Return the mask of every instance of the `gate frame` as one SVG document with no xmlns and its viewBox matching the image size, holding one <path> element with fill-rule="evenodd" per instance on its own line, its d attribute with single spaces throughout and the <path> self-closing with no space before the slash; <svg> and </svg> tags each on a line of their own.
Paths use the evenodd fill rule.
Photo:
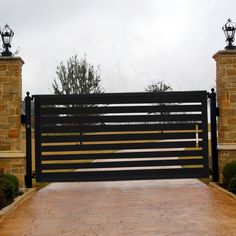
<svg viewBox="0 0 236 236">
<path fill-rule="evenodd" d="M 211 93 L 208 93 L 208 97 L 210 98 L 210 107 L 211 129 L 211 133 L 212 161 L 212 177 L 213 181 L 218 181 L 219 175 L 218 166 L 217 145 L 217 140 L 216 119 L 217 112 L 216 103 L 216 95 L 213 89 L 212 89 Z M 34 96 L 30 97 L 29 92 L 27 92 L 27 95 L 25 99 L 26 109 L 26 155 L 27 153 L 26 160 L 26 186 L 31 188 L 32 184 L 32 144 L 31 140 L 32 136 L 31 137 L 32 132 L 31 125 L 31 100 L 33 100 Z M 39 121 L 40 119 L 39 115 L 36 110 L 35 117 L 35 125 L 39 125 Z M 36 145 L 36 150 L 35 148 L 36 153 L 41 151 L 37 148 L 40 145 L 34 144 Z M 37 159 L 38 160 L 35 160 L 36 165 L 41 161 Z M 208 121 L 204 128 L 208 129 Z M 35 136 L 39 138 L 39 134 L 36 133 Z M 208 154 L 208 159 L 209 157 L 209 152 Z M 35 103 L 35 107 L 37 106 Z M 207 139 L 208 141 L 208 136 Z M 37 176 L 37 171 L 36 174 Z"/>
</svg>

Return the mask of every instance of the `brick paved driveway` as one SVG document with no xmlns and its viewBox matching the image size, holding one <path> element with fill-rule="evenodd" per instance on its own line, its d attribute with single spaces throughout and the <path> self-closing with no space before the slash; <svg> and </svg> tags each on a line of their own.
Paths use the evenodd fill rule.
<svg viewBox="0 0 236 236">
<path fill-rule="evenodd" d="M 214 189 L 196 180 L 154 180 L 152 181 L 97 182 L 85 183 L 59 183 L 51 184 L 47 187 L 37 192 L 34 196 L 6 218 L 0 225 L 0 236 L 72 236 L 154 236 L 165 236 L 169 235 L 188 236 L 236 236 L 236 202 Z"/>
</svg>

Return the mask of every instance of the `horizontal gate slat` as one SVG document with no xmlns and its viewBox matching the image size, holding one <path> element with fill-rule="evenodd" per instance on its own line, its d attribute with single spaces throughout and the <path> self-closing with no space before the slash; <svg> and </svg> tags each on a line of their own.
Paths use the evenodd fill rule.
<svg viewBox="0 0 236 236">
<path fill-rule="evenodd" d="M 73 145 L 66 145 L 46 146 L 42 146 L 41 148 L 42 152 L 59 151 L 71 151 L 92 150 L 113 150 L 134 149 L 141 149 L 162 148 L 179 148 L 196 147 L 196 142 L 194 141 L 182 141 L 180 142 L 166 142 L 146 143 L 136 143 L 116 144 L 98 144 L 88 145 L 84 144 L 80 145 L 81 144 Z M 201 140 L 198 145 L 201 146 Z"/>
<path fill-rule="evenodd" d="M 59 105 L 77 104 L 75 105 L 82 104 L 120 104 L 135 103 L 133 104 L 142 103 L 169 103 L 192 102 L 198 102 L 204 99 L 207 95 L 206 91 L 193 91 L 189 92 L 168 92 L 152 93 L 146 94 L 148 93 L 127 93 L 119 94 L 113 93 L 99 94 L 71 95 L 56 95 L 58 96 L 50 95 L 35 95 L 35 96 L 40 96 L 40 100 L 42 105 Z"/>
<path fill-rule="evenodd" d="M 190 165 L 202 165 L 204 160 L 200 159 L 177 159 L 175 160 L 162 160 L 142 161 L 137 161 L 107 162 L 102 162 L 82 163 L 71 163 L 51 164 L 42 164 L 42 169 L 45 170 L 70 169 L 75 169 L 96 168 L 107 168 L 134 167 L 141 167 L 162 166 L 169 166 Z"/>
<path fill-rule="evenodd" d="M 174 105 L 170 104 L 172 105 L 160 106 L 156 106 L 158 105 L 152 106 L 115 106 L 105 107 L 98 106 L 88 107 L 72 107 L 68 108 L 58 107 L 41 107 L 41 112 L 42 116 L 48 115 L 69 114 L 94 114 L 115 113 L 142 113 L 147 112 L 145 113 L 162 112 L 201 112 L 203 106 L 199 105 Z"/>
<path fill-rule="evenodd" d="M 40 181 L 49 181 L 53 182 L 64 181 L 102 181 L 127 180 L 150 179 L 164 179 L 169 178 L 167 179 L 176 178 L 201 178 L 208 177 L 208 171 L 202 168 L 181 168 L 177 169 L 169 169 L 147 170 L 135 170 L 113 171 L 83 172 L 68 172 L 48 173 L 44 173 L 40 175 Z"/>
<path fill-rule="evenodd" d="M 186 157 L 197 156 L 201 156 L 203 155 L 202 150 L 182 150 L 180 151 L 164 151 L 136 152 L 127 152 L 123 153 L 119 152 L 113 153 L 103 153 L 83 154 L 63 154 L 47 155 L 43 154 L 42 156 L 42 160 L 44 161 L 51 160 L 85 160 L 106 159 L 116 159 L 120 158 L 124 159 L 139 158 L 150 158 L 175 157 Z"/>
<path fill-rule="evenodd" d="M 161 131 L 168 130 L 195 130 L 196 126 L 195 124 L 150 124 L 140 125 L 136 124 L 138 125 L 100 125 L 80 126 L 45 126 L 41 127 L 41 132 L 44 133 L 60 133 L 87 132 L 106 132 L 125 131 L 154 131 L 163 130 Z M 199 129 L 201 129 L 203 125 L 199 124 Z"/>
<path fill-rule="evenodd" d="M 49 124 L 68 124 L 73 123 L 71 124 L 88 123 L 110 122 L 138 122 L 159 121 L 200 121 L 203 119 L 202 115 L 196 114 L 184 114 L 182 115 L 138 115 L 122 116 L 118 115 L 114 116 L 78 116 L 56 117 L 42 117 L 42 123 Z"/>
<path fill-rule="evenodd" d="M 118 134 L 94 135 L 82 135 L 84 134 L 78 135 L 68 135 L 42 136 L 41 139 L 42 143 L 46 143 L 69 142 L 73 142 L 100 141 L 119 141 L 124 140 L 122 141 L 135 140 L 160 140 L 167 139 L 165 140 L 172 139 L 195 139 L 196 137 L 196 132 L 191 132 L 183 133 L 185 132 L 181 132 L 177 133 L 155 133 L 143 134 L 139 133 L 133 134 Z M 200 131 L 198 134 L 198 138 L 202 138 L 202 134 Z"/>
</svg>

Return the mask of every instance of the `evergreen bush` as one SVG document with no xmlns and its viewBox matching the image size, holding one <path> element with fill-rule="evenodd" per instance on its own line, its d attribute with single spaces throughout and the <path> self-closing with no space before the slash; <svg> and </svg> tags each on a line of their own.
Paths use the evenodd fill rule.
<svg viewBox="0 0 236 236">
<path fill-rule="evenodd" d="M 229 190 L 231 190 L 236 191 L 236 175 L 234 176 L 230 179 L 229 186 Z"/>
<path fill-rule="evenodd" d="M 0 209 L 6 206 L 12 202 L 15 196 L 16 197 L 18 195 L 19 191 L 19 182 L 18 178 L 13 175 L 9 174 L 4 174 L 2 171 L 0 174 Z"/>
<path fill-rule="evenodd" d="M 1 209 L 7 205 L 7 199 L 5 193 L 2 191 L 0 191 L 0 209 Z"/>
<path fill-rule="evenodd" d="M 2 177 L 1 179 L 0 177 L 0 192 L 2 192 L 6 195 L 6 199 L 8 200 L 12 200 L 14 198 L 15 194 L 15 187 L 13 182 L 7 178 Z"/>
<path fill-rule="evenodd" d="M 232 161 L 228 163 L 224 166 L 222 174 L 223 174 L 223 183 L 227 186 L 225 187 L 229 187 L 229 185 L 231 178 L 233 178 L 236 174 L 236 161 Z"/>
<path fill-rule="evenodd" d="M 13 175 L 9 174 L 4 174 L 3 177 L 10 180 L 14 185 L 14 192 L 16 195 L 19 191 L 19 181 L 17 177 Z"/>
</svg>

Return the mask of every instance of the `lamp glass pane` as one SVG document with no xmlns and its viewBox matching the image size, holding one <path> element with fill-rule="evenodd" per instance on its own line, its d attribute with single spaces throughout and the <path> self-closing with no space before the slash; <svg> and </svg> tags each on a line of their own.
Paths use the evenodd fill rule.
<svg viewBox="0 0 236 236">
<path fill-rule="evenodd" d="M 226 30 L 224 30 L 224 32 L 226 39 L 228 38 L 228 34 Z"/>
<path fill-rule="evenodd" d="M 235 36 L 235 28 L 232 32 L 232 38 L 236 37 Z"/>
<path fill-rule="evenodd" d="M 3 36 L 3 43 L 6 44 L 10 44 L 10 41 L 11 37 L 9 36 Z"/>
<path fill-rule="evenodd" d="M 228 38 L 232 39 L 233 37 L 233 30 L 231 29 L 227 31 L 228 35 Z"/>
</svg>

